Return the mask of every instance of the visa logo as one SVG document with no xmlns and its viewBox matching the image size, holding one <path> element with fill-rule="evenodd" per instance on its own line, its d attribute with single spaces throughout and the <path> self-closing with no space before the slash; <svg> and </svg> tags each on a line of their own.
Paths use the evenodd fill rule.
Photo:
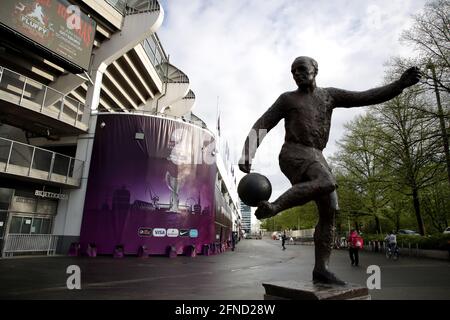
<svg viewBox="0 0 450 320">
<path fill-rule="evenodd" d="M 153 236 L 156 237 L 165 237 L 166 235 L 166 229 L 160 228 L 154 228 L 153 231 Z"/>
</svg>

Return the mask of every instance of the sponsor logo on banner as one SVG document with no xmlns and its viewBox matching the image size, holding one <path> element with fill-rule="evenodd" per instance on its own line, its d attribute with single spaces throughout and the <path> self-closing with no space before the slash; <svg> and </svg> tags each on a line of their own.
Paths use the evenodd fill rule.
<svg viewBox="0 0 450 320">
<path fill-rule="evenodd" d="M 189 236 L 192 238 L 197 238 L 198 236 L 198 230 L 196 229 L 191 229 L 189 233 Z"/>
<path fill-rule="evenodd" d="M 165 237 L 166 235 L 166 229 L 160 228 L 154 228 L 153 231 L 153 236 L 156 237 Z"/>
<path fill-rule="evenodd" d="M 179 230 L 177 229 L 167 229 L 167 237 L 178 237 L 179 233 Z"/>
<path fill-rule="evenodd" d="M 180 229 L 179 234 L 180 237 L 188 237 L 189 235 L 189 229 Z"/>
<path fill-rule="evenodd" d="M 146 237 L 151 237 L 152 235 L 152 228 L 139 228 L 138 233 L 139 236 Z"/>
</svg>

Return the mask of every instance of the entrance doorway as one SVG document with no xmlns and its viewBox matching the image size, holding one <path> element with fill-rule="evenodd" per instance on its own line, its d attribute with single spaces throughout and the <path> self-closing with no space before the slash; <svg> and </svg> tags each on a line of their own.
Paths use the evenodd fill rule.
<svg viewBox="0 0 450 320">
<path fill-rule="evenodd" d="M 11 218 L 10 228 L 8 234 L 51 234 L 51 225 L 52 219 L 47 217 L 24 216 L 18 215 L 13 214 Z"/>
<path fill-rule="evenodd" d="M 6 230 L 8 216 L 7 211 L 0 211 L 0 258 L 2 255 L 2 253 L 4 238 Z"/>
</svg>

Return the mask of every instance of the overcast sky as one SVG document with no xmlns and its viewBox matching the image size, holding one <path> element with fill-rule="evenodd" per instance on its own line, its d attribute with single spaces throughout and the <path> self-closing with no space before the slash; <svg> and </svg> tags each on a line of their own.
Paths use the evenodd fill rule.
<svg viewBox="0 0 450 320">
<path fill-rule="evenodd" d="M 412 24 L 411 15 L 423 10 L 425 0 L 335 0 L 318 0 L 314 1 L 288 0 L 161 0 L 165 13 L 165 19 L 158 33 L 164 48 L 169 55 L 172 63 L 188 75 L 192 89 L 196 95 L 196 103 L 193 112 L 203 119 L 211 129 L 215 130 L 217 113 L 217 96 L 221 113 L 221 133 L 229 142 L 232 155 L 237 163 L 246 135 L 253 124 L 271 105 L 281 93 L 297 89 L 290 73 L 291 62 L 298 56 L 310 56 L 318 61 L 319 71 L 316 81 L 319 87 L 334 87 L 352 90 L 363 90 L 382 85 L 386 61 L 393 56 L 411 56 L 411 49 L 399 43 L 399 35 Z M 253 168 L 270 179 L 273 187 L 272 200 L 291 186 L 279 169 L 278 157 L 284 138 L 284 121 L 271 131 L 258 150 Z M 342 136 L 344 131 L 343 125 L 367 108 L 336 109 L 333 114 L 330 138 L 324 153 L 327 158 L 337 150 L 336 143 Z"/>
</svg>

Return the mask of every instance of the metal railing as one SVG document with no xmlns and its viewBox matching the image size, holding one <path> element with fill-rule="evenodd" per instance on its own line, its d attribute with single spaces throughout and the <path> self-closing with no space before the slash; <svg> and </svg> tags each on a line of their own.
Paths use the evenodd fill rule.
<svg viewBox="0 0 450 320">
<path fill-rule="evenodd" d="M 126 10 L 127 0 L 104 0 L 120 13 L 123 15 L 125 14 Z"/>
<path fill-rule="evenodd" d="M 125 14 L 130 15 L 148 12 L 160 11 L 160 5 L 158 1 L 156 0 L 128 0 L 126 4 Z"/>
<path fill-rule="evenodd" d="M 182 122 L 188 123 L 198 127 L 207 130 L 212 136 L 216 136 L 215 135 L 206 125 L 202 120 L 198 121 L 186 119 L 185 117 L 179 117 L 173 116 L 163 113 L 156 113 L 153 111 L 135 110 L 131 110 L 130 109 L 129 114 L 133 114 L 144 115 L 162 118 L 165 118 Z M 111 113 L 107 113 L 105 114 L 109 114 Z"/>
<path fill-rule="evenodd" d="M 169 76 L 164 79 L 164 82 L 171 83 L 189 83 L 189 79 L 187 75 L 185 74 L 180 70 L 175 70 L 177 71 L 172 72 Z"/>
<path fill-rule="evenodd" d="M 58 236 L 49 234 L 8 234 L 5 238 L 4 243 L 3 254 L 2 252 L 3 257 L 15 255 L 13 254 L 18 253 L 25 253 L 40 252 L 45 253 L 48 255 L 54 255 L 55 253 L 58 240 Z"/>
<path fill-rule="evenodd" d="M 189 83 L 189 79 L 187 75 L 180 70 L 170 64 L 170 63 L 166 62 L 159 66 L 162 70 L 163 76 L 163 82 L 168 83 Z"/>
<path fill-rule="evenodd" d="M 168 63 L 168 58 L 156 34 L 153 34 L 152 36 L 146 39 L 141 43 L 150 61 L 154 67 L 158 74 L 162 82 L 166 76 L 166 72 L 167 70 L 163 67 Z"/>
<path fill-rule="evenodd" d="M 82 122 L 82 116 L 86 106 L 77 100 L 34 80 L 16 72 L 0 66 L 0 100 L 4 100 L 62 121 L 77 127 L 84 125 Z"/>
<path fill-rule="evenodd" d="M 78 187 L 80 186 L 84 162 L 68 156 L 23 143 L 4 138 L 0 138 L 0 172 L 39 179 L 49 181 L 70 185 Z"/>
</svg>

